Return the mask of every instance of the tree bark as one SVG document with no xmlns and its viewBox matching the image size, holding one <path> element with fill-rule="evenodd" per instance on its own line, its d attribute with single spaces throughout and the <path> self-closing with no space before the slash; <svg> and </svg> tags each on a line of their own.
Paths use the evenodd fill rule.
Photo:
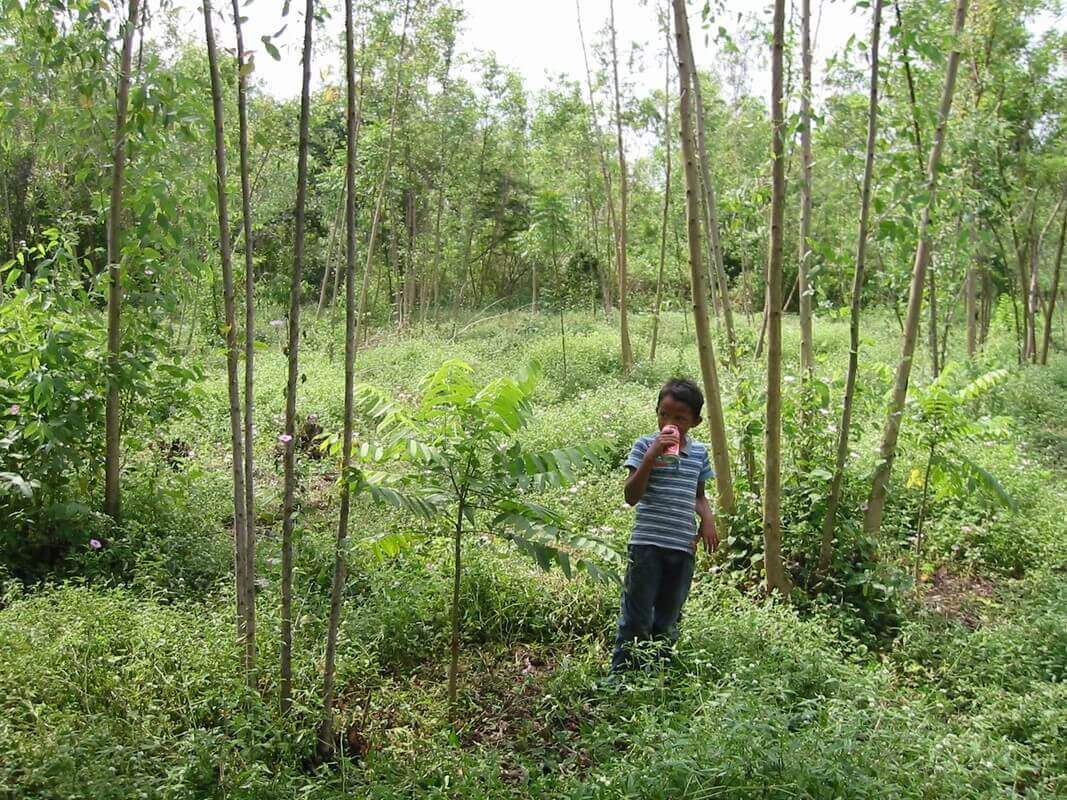
<svg viewBox="0 0 1067 800">
<path fill-rule="evenodd" d="M 896 454 L 896 447 L 909 381 L 922 303 L 922 294 L 930 251 L 929 230 L 936 194 L 938 172 L 954 91 L 960 56 L 961 39 L 969 0 L 956 0 L 953 43 L 947 66 L 946 78 L 937 118 L 937 127 L 927 169 L 927 190 L 929 198 L 923 212 L 919 228 L 919 241 L 915 257 L 901 355 L 897 369 L 877 463 L 864 517 L 864 531 L 871 535 L 877 534 L 881 527 L 888 484 Z"/>
<path fill-rule="evenodd" d="M 783 564 L 781 552 L 781 450 L 782 270 L 784 233 L 785 177 L 783 93 L 783 62 L 785 5 L 784 0 L 776 0 L 774 10 L 772 57 L 772 83 L 771 106 L 773 127 L 772 195 L 770 244 L 768 266 L 768 307 L 765 451 L 765 464 L 763 506 L 763 522 L 765 587 L 768 594 L 777 591 L 786 597 L 792 588 Z"/>
<path fill-rule="evenodd" d="M 808 269 L 811 250 L 810 245 L 812 209 L 811 87 L 812 81 L 812 61 L 810 28 L 811 0 L 801 0 L 801 25 L 802 77 L 800 119 L 801 149 L 800 216 L 798 273 L 799 287 L 799 318 L 801 339 L 800 348 L 800 364 L 805 377 L 810 377 L 813 369 L 813 329 L 811 295 L 808 276 Z"/>
<path fill-rule="evenodd" d="M 654 363 L 656 352 L 662 298 L 670 199 L 671 179 L 670 103 L 670 38 L 668 21 L 667 26 L 667 46 L 665 56 L 665 86 L 663 128 L 664 132 L 663 139 L 665 154 L 665 181 L 661 228 L 660 252 L 656 288 L 649 359 L 650 363 Z"/>
<path fill-rule="evenodd" d="M 345 268 L 346 312 L 344 403 L 341 476 L 341 492 L 324 668 L 323 697 L 323 717 L 317 733 L 317 754 L 321 761 L 333 754 L 333 715 L 336 648 L 343 602 L 343 591 L 346 575 L 345 541 L 349 523 L 351 492 L 348 482 L 353 442 L 355 357 L 358 344 L 356 323 L 357 311 L 355 304 L 355 191 L 356 136 L 357 118 L 354 43 L 353 0 L 345 0 L 346 137 L 345 202 L 345 219 L 346 253 Z"/>
<path fill-rule="evenodd" d="M 929 299 L 928 308 L 929 312 L 928 329 L 928 339 L 930 359 L 931 376 L 936 379 L 939 374 L 938 323 L 936 283 L 936 266 L 928 266 L 928 289 Z"/>
<path fill-rule="evenodd" d="M 1043 334 L 1040 358 L 1040 364 L 1047 365 L 1047 361 L 1050 344 L 1054 310 L 1059 290 L 1061 271 L 1065 241 L 1065 235 L 1067 235 L 1067 210 L 1065 210 L 1061 223 L 1061 228 L 1054 265 L 1051 290 L 1045 316 L 1045 324 Z M 1067 184 L 1065 184 L 1063 197 L 1067 197 Z"/>
<path fill-rule="evenodd" d="M 245 301 L 244 443 L 245 499 L 246 530 L 244 539 L 245 553 L 244 559 L 245 619 L 245 665 L 251 685 L 255 680 L 255 549 L 256 535 L 254 505 L 253 435 L 254 403 L 253 399 L 255 326 L 254 321 L 254 273 L 251 200 L 252 190 L 250 179 L 247 107 L 247 77 L 244 59 L 243 40 L 241 25 L 240 0 L 233 0 L 237 53 L 238 79 L 239 149 L 242 196 L 242 225 L 244 233 Z"/>
<path fill-rule="evenodd" d="M 461 495 L 457 511 L 454 532 L 454 565 L 453 588 L 451 602 L 451 624 L 450 657 L 448 676 L 448 703 L 450 720 L 455 723 L 456 705 L 458 690 L 459 644 L 460 632 L 460 598 L 461 576 L 462 532 L 463 515 L 465 510 L 464 499 Z"/>
<path fill-rule="evenodd" d="M 620 174 L 620 215 L 617 233 L 617 253 L 620 319 L 621 368 L 624 374 L 631 371 L 633 364 L 633 356 L 628 327 L 627 306 L 628 299 L 627 278 L 628 176 L 623 137 L 623 129 L 618 71 L 614 6 L 614 0 L 609 0 L 611 35 L 611 46 L 618 155 Z"/>
<path fill-rule="evenodd" d="M 830 494 L 822 525 L 822 536 L 818 570 L 824 575 L 831 563 L 836 516 L 840 501 L 842 480 L 849 447 L 850 429 L 858 367 L 860 322 L 873 171 L 877 134 L 879 50 L 882 13 L 882 0 L 875 0 L 873 12 L 870 52 L 870 79 L 867 135 L 855 267 L 852 291 L 850 322 L 850 345 L 841 420 L 836 447 L 835 468 L 830 489 Z"/>
<path fill-rule="evenodd" d="M 121 336 L 122 275 L 121 228 L 124 171 L 126 156 L 126 125 L 134 35 L 140 10 L 140 0 L 130 0 L 127 21 L 123 36 L 112 161 L 113 166 L 107 235 L 108 265 L 109 275 L 107 313 L 107 362 L 108 370 L 105 418 L 105 493 L 104 512 L 117 521 L 121 514 L 120 470 L 121 466 L 121 397 L 118 377 Z"/>
<path fill-rule="evenodd" d="M 1040 252 L 1048 231 L 1055 219 L 1063 202 L 1062 194 L 1047 221 L 1032 243 L 1030 254 L 1030 261 L 1029 286 L 1026 309 L 1027 323 L 1027 336 L 1024 351 L 1024 359 L 1036 364 L 1038 360 L 1036 324 L 1037 315 L 1040 303 Z"/>
<path fill-rule="evenodd" d="M 305 243 L 310 103 L 310 85 L 314 0 L 306 0 L 303 44 L 301 106 L 299 128 L 297 183 L 294 241 L 294 262 L 290 292 L 289 332 L 287 353 L 288 369 L 285 415 L 284 477 L 282 523 L 280 696 L 281 711 L 288 714 L 292 703 L 292 614 L 293 534 L 296 512 L 295 501 L 296 479 L 295 470 L 297 389 L 300 381 L 299 362 L 301 294 Z"/>
<path fill-rule="evenodd" d="M 692 41 L 688 34 L 688 20 L 686 20 L 687 36 L 690 49 L 688 53 L 692 74 L 696 119 L 696 139 L 700 169 L 701 189 L 704 214 L 702 219 L 705 227 L 713 300 L 717 297 L 714 287 L 718 286 L 717 299 L 721 307 L 727 339 L 729 365 L 737 367 L 737 344 L 727 278 L 724 269 L 715 191 L 711 181 L 706 142 L 705 118 L 700 81 L 692 51 Z"/>
<path fill-rule="evenodd" d="M 687 228 L 694 317 L 700 362 L 707 403 L 720 516 L 719 526 L 721 535 L 727 534 L 734 514 L 735 504 L 726 432 L 714 348 L 708 321 L 705 276 L 701 262 L 699 194 L 700 190 L 695 158 L 694 136 L 690 93 L 692 85 L 692 68 L 687 56 L 690 51 L 688 25 L 684 0 L 672 0 L 677 47 L 679 78 L 679 114 L 686 190 Z"/>
<path fill-rule="evenodd" d="M 968 264 L 965 287 L 965 311 L 967 319 L 966 325 L 967 345 L 967 351 L 968 357 L 973 357 L 976 351 L 977 343 L 977 271 L 972 264 Z"/>
<path fill-rule="evenodd" d="M 420 305 L 420 324 L 425 324 L 428 314 L 428 300 L 436 307 L 438 300 L 439 273 L 442 251 L 441 224 L 445 198 L 445 180 L 449 163 L 448 152 L 448 138 L 443 124 L 442 129 L 437 176 L 437 196 L 434 226 L 434 250 L 431 274 Z M 453 54 L 454 42 L 450 41 L 445 56 L 445 67 L 442 81 L 441 98 L 442 106 L 448 100 L 450 86 L 449 77 Z"/>
<path fill-rule="evenodd" d="M 335 248 L 345 203 L 345 190 L 342 188 L 331 228 L 326 251 L 326 257 L 322 279 L 320 285 L 319 297 L 316 309 L 316 319 L 320 319 L 326 302 L 327 290 L 332 271 L 335 275 L 339 273 L 335 266 L 334 258 Z M 337 279 L 335 278 L 334 296 L 336 294 Z"/>
<path fill-rule="evenodd" d="M 224 315 L 224 332 L 227 354 L 227 381 L 231 442 L 234 517 L 235 579 L 238 636 L 246 643 L 245 670 L 250 672 L 246 626 L 248 594 L 245 584 L 248 573 L 246 562 L 248 554 L 245 540 L 247 532 L 243 434 L 238 369 L 238 351 L 235 295 L 231 257 L 231 240 L 227 201 L 224 118 L 221 82 L 212 19 L 212 8 L 210 0 L 204 0 L 202 4 L 211 87 L 214 128 L 214 147 L 220 255 L 223 277 Z"/>
</svg>

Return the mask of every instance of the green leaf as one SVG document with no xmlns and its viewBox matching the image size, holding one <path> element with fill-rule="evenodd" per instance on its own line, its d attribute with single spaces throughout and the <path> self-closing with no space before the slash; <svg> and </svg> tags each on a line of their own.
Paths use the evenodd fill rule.
<svg viewBox="0 0 1067 800">
<path fill-rule="evenodd" d="M 33 489 L 30 483 L 21 476 L 12 472 L 0 472 L 0 491 L 12 491 L 16 492 L 26 499 L 31 499 L 33 495 Z"/>
<path fill-rule="evenodd" d="M 270 41 L 270 37 L 266 36 L 261 36 L 261 40 L 268 53 L 274 60 L 279 61 L 281 60 L 281 54 L 275 45 Z"/>
</svg>

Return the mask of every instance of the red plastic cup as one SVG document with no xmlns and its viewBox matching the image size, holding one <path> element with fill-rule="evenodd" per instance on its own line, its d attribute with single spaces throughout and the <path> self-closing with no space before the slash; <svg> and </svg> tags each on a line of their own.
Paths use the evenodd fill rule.
<svg viewBox="0 0 1067 800">
<path fill-rule="evenodd" d="M 678 463 L 680 444 L 676 443 L 669 446 L 661 455 L 657 461 L 657 465 L 664 466 L 671 466 Z M 676 436 L 680 437 L 680 433 L 676 427 L 672 425 L 668 425 L 661 428 L 661 433 L 668 434 L 672 433 Z"/>
</svg>

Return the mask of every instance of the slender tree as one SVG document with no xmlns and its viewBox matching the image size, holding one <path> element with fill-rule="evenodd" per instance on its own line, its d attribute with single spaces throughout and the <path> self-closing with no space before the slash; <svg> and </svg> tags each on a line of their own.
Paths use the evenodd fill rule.
<svg viewBox="0 0 1067 800">
<path fill-rule="evenodd" d="M 344 546 L 349 522 L 351 492 L 346 477 L 350 469 L 353 438 L 355 356 L 357 345 L 357 310 L 355 306 L 355 258 L 356 250 L 355 227 L 356 95 L 353 10 L 353 0 L 345 0 L 346 129 L 345 208 L 346 266 L 345 272 L 346 308 L 344 411 L 342 442 L 341 493 L 324 671 L 323 698 L 323 717 L 318 730 L 317 754 L 321 759 L 330 756 L 333 750 L 333 710 L 336 646 L 339 628 L 346 569 Z"/>
<path fill-rule="evenodd" d="M 604 145 L 604 141 L 597 112 L 591 72 L 583 33 L 580 0 L 576 0 L 577 25 L 586 73 L 586 81 L 589 99 L 590 117 L 593 135 L 596 141 L 599 164 L 604 187 L 608 218 L 614 242 L 618 240 L 618 222 L 615 208 L 614 195 Z M 610 281 L 603 279 L 602 291 L 606 315 L 610 308 Z M 612 259 L 611 252 L 617 253 L 617 248 L 608 248 L 608 262 Z"/>
<path fill-rule="evenodd" d="M 727 338 L 727 353 L 730 365 L 737 366 L 737 344 L 730 297 L 723 261 L 716 197 L 710 174 L 710 164 L 706 142 L 706 127 L 701 84 L 692 51 L 692 40 L 689 36 L 689 61 L 692 66 L 693 96 L 695 101 L 696 137 L 700 175 L 701 198 L 703 211 L 702 220 L 705 229 L 709 271 L 713 300 L 717 300 L 722 310 L 723 321 Z"/>
<path fill-rule="evenodd" d="M 713 342 L 708 322 L 706 277 L 701 263 L 699 185 L 695 151 L 695 141 L 690 93 L 693 85 L 692 68 L 687 55 L 691 52 L 688 22 L 684 0 L 672 0 L 678 60 L 679 82 L 679 112 L 686 192 L 688 246 L 695 326 L 701 370 L 708 407 L 708 422 L 710 430 L 720 517 L 719 526 L 721 535 L 727 531 L 732 521 L 735 505 L 726 431 Z"/>
<path fill-rule="evenodd" d="M 873 12 L 870 52 L 870 77 L 867 136 L 854 276 L 852 291 L 850 322 L 850 345 L 841 420 L 838 432 L 834 470 L 827 507 L 822 525 L 822 538 L 819 560 L 819 572 L 824 573 L 829 567 L 832 555 L 833 537 L 841 494 L 844 467 L 849 448 L 850 430 L 858 366 L 860 319 L 873 171 L 877 134 L 879 50 L 883 0 L 875 0 Z"/>
<path fill-rule="evenodd" d="M 310 102 L 310 85 L 314 0 L 306 0 L 302 57 L 302 81 L 298 149 L 297 185 L 294 239 L 294 263 L 291 280 L 288 343 L 288 369 L 285 414 L 284 455 L 284 478 L 282 520 L 280 702 L 282 713 L 288 713 L 292 703 L 292 614 L 293 534 L 296 512 L 295 498 L 296 486 L 295 464 L 296 440 L 297 389 L 300 382 L 299 359 L 301 295 L 305 244 Z"/>
<path fill-rule="evenodd" d="M 126 125 L 131 69 L 133 41 L 140 11 L 140 0 L 130 0 L 123 35 L 112 160 L 112 176 L 107 235 L 108 274 L 107 333 L 108 373 L 105 418 L 105 513 L 117 520 L 121 512 L 120 468 L 121 464 L 121 400 L 118 362 L 121 348 L 122 265 L 121 232 L 124 170 L 126 157 Z"/>
<path fill-rule="evenodd" d="M 928 198 L 921 217 L 900 357 L 897 368 L 889 407 L 864 518 L 864 532 L 877 535 L 881 525 L 889 480 L 896 454 L 896 448 L 909 382 L 921 311 L 923 289 L 930 252 L 929 229 L 936 196 L 938 172 L 955 86 L 960 57 L 961 40 L 967 11 L 968 0 L 957 0 L 954 17 L 953 42 L 946 69 L 946 77 L 937 117 L 937 126 L 927 168 L 927 188 Z"/>
<path fill-rule="evenodd" d="M 437 195 L 434 228 L 434 246 L 431 273 L 428 281 L 423 284 L 423 293 L 420 302 L 420 324 L 425 323 L 428 313 L 430 303 L 437 304 L 439 276 L 442 256 L 442 218 L 445 204 L 446 180 L 449 165 L 450 141 L 447 124 L 442 119 L 436 183 Z M 454 38 L 450 37 L 447 41 L 444 57 L 445 63 L 442 78 L 440 101 L 447 115 L 450 86 L 450 76 L 455 44 Z"/>
<path fill-rule="evenodd" d="M 1054 310 L 1059 290 L 1061 271 L 1065 242 L 1065 236 L 1067 236 L 1067 210 L 1065 210 L 1062 219 L 1054 266 L 1051 289 L 1046 308 L 1045 321 L 1040 358 L 1040 363 L 1046 366 L 1050 344 Z M 1063 197 L 1067 197 L 1067 184 L 1065 184 Z"/>
<path fill-rule="evenodd" d="M 254 680 L 255 654 L 255 545 L 256 537 L 254 503 L 253 439 L 254 400 L 254 273 L 251 200 L 252 190 L 250 177 L 247 110 L 247 77 L 253 66 L 253 62 L 245 60 L 241 22 L 240 0 L 233 0 L 237 52 L 238 80 L 239 148 L 242 198 L 242 215 L 245 276 L 245 330 L 244 417 L 244 477 L 246 532 L 244 538 L 245 555 L 243 561 L 245 599 L 244 603 L 245 665 L 250 681 Z"/>
<path fill-rule="evenodd" d="M 964 290 L 965 298 L 966 332 L 968 357 L 974 356 L 977 348 L 978 312 L 978 305 L 977 284 L 979 276 L 979 270 L 972 264 L 968 264 L 965 279 L 965 286 Z"/>
<path fill-rule="evenodd" d="M 773 126 L 772 196 L 767 299 L 768 308 L 765 449 L 765 466 L 763 504 L 763 522 L 765 585 L 768 593 L 776 591 L 788 596 L 791 586 L 783 564 L 781 550 L 781 420 L 782 338 L 782 268 L 784 231 L 785 177 L 783 93 L 784 0 L 776 0 L 774 10 L 772 56 L 772 83 L 771 106 Z"/>
<path fill-rule="evenodd" d="M 801 0 L 801 48 L 802 73 L 800 107 L 801 166 L 800 175 L 800 221 L 798 270 L 799 292 L 800 356 L 801 368 L 806 378 L 811 374 L 813 367 L 812 341 L 813 331 L 811 296 L 808 272 L 811 249 L 812 189 L 811 105 L 812 61 L 810 24 L 811 16 L 811 0 Z"/>
<path fill-rule="evenodd" d="M 224 119 L 222 89 L 212 19 L 212 8 L 210 0 L 203 0 L 202 7 L 210 75 L 214 128 L 214 149 L 220 258 L 222 266 L 224 309 L 224 328 L 227 356 L 227 383 L 229 403 L 233 489 L 236 593 L 237 605 L 237 628 L 242 639 L 247 641 L 247 608 L 248 594 L 244 584 L 248 574 L 245 562 L 248 555 L 245 540 L 247 534 L 243 436 L 239 376 L 239 357 L 234 284 L 232 270 L 232 250 L 227 200 Z M 246 654 L 246 669 L 250 669 Z"/>
<path fill-rule="evenodd" d="M 610 12 L 611 46 L 618 155 L 620 174 L 620 214 L 616 240 L 619 295 L 620 323 L 621 366 L 624 373 L 628 373 L 633 367 L 633 356 L 628 327 L 627 308 L 628 299 L 627 276 L 628 179 L 623 134 L 616 39 L 614 0 L 610 0 L 609 5 Z"/>
<path fill-rule="evenodd" d="M 665 61 L 665 83 L 663 125 L 663 143 L 665 154 L 665 182 L 663 194 L 663 203 L 660 248 L 649 359 L 650 363 L 655 361 L 662 297 L 670 200 L 672 158 L 671 154 L 670 125 L 670 70 L 671 64 L 670 27 L 669 15 L 664 22 L 667 39 L 664 57 Z"/>
<path fill-rule="evenodd" d="M 1037 235 L 1033 238 L 1030 251 L 1029 287 L 1026 306 L 1027 332 L 1023 355 L 1025 359 L 1037 364 L 1038 358 L 1036 322 L 1040 300 L 1040 252 L 1048 231 L 1058 215 L 1066 194 L 1061 196 L 1045 224 Z"/>
</svg>

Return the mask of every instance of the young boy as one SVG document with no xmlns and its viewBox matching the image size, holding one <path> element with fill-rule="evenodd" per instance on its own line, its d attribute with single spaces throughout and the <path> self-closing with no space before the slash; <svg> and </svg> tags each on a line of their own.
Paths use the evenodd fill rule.
<svg viewBox="0 0 1067 800">
<path fill-rule="evenodd" d="M 702 393 L 692 381 L 675 378 L 667 381 L 660 390 L 656 407 L 659 433 L 640 437 L 634 444 L 625 464 L 629 471 L 624 490 L 626 503 L 636 507 L 636 519 L 629 545 L 629 553 L 611 672 L 619 673 L 635 665 L 634 642 L 654 641 L 659 655 L 666 658 L 677 638 L 677 624 L 690 587 L 694 569 L 696 541 L 699 536 L 710 553 L 718 544 L 712 511 L 705 495 L 705 483 L 713 474 L 706 447 L 688 437 L 688 432 L 701 423 Z M 678 462 L 667 465 L 657 462 L 672 445 L 678 445 Z M 678 433 L 663 430 L 672 425 Z M 694 516 L 700 517 L 698 530 Z"/>
</svg>

